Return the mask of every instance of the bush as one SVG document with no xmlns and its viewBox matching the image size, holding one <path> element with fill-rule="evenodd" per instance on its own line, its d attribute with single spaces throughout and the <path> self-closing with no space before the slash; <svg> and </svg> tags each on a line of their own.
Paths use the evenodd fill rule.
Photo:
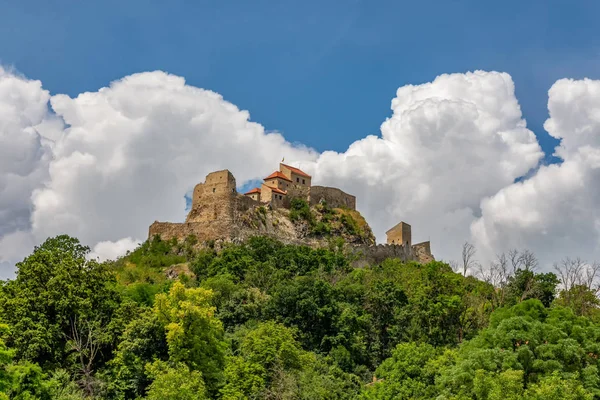
<svg viewBox="0 0 600 400">
<path fill-rule="evenodd" d="M 290 220 L 293 222 L 303 220 L 309 223 L 310 226 L 314 225 L 314 217 L 310 209 L 309 203 L 302 199 L 298 198 L 294 198 L 291 202 L 290 213 Z"/>
<path fill-rule="evenodd" d="M 358 234 L 359 230 L 360 230 L 357 223 L 352 216 L 351 216 L 347 214 L 342 214 L 341 219 L 342 224 L 345 228 L 348 233 L 352 235 Z"/>
</svg>

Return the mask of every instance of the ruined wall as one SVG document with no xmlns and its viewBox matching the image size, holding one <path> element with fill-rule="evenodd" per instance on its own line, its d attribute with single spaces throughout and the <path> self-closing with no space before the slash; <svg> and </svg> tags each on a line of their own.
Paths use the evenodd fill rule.
<svg viewBox="0 0 600 400">
<path fill-rule="evenodd" d="M 352 195 L 348 194 L 337 188 L 320 186 L 313 186 L 310 191 L 310 204 L 315 205 L 319 203 L 323 200 L 331 207 L 336 208 L 340 208 L 345 207 L 354 210 L 356 209 L 356 197 Z"/>
<path fill-rule="evenodd" d="M 228 170 L 224 170 L 208 174 L 204 183 L 199 184 L 195 186 L 192 197 L 192 206 L 185 222 L 201 222 L 222 220 L 227 221 L 232 221 L 231 203 L 238 195 L 236 191 L 236 181 L 232 174 Z"/>
<path fill-rule="evenodd" d="M 299 198 L 304 200 L 308 202 L 310 197 L 311 188 L 306 186 L 300 185 L 290 185 L 287 190 L 287 194 L 284 198 L 283 207 L 287 208 L 291 208 L 291 201 L 295 198 Z"/>
<path fill-rule="evenodd" d="M 373 246 L 356 246 L 350 247 L 350 254 L 354 259 L 352 262 L 353 267 L 361 268 L 370 265 L 376 265 L 381 263 L 386 259 L 391 258 L 395 258 L 405 262 L 408 261 L 416 261 L 420 263 L 425 264 L 435 260 L 430 250 L 430 246 L 429 242 L 423 242 L 413 246 L 381 244 Z"/>
<path fill-rule="evenodd" d="M 399 245 L 384 245 L 381 244 L 373 246 L 356 246 L 350 249 L 351 254 L 355 259 L 352 263 L 353 267 L 361 268 L 370 265 L 376 265 L 382 263 L 385 259 L 392 258 L 396 258 L 403 261 L 416 260 L 411 248 L 407 246 Z"/>
<path fill-rule="evenodd" d="M 239 228 L 243 221 L 243 215 L 249 210 L 261 204 L 249 197 L 238 194 L 233 194 L 227 193 L 226 196 L 215 196 L 213 206 L 222 207 L 227 209 L 227 218 L 207 219 L 200 218 L 197 220 L 181 223 L 161 222 L 156 221 L 149 227 L 149 239 L 155 235 L 160 235 L 163 240 L 169 240 L 173 238 L 183 239 L 192 234 L 196 236 L 200 242 L 217 239 L 217 238 L 228 239 L 237 236 Z M 222 201 L 224 204 L 215 204 Z"/>
<path fill-rule="evenodd" d="M 418 260 L 423 263 L 427 263 L 435 260 L 431 252 L 430 241 L 427 241 L 416 244 L 412 246 L 413 251 Z"/>
<path fill-rule="evenodd" d="M 175 223 L 155 221 L 149 228 L 149 239 L 156 235 L 160 236 L 162 240 L 170 240 L 174 238 L 182 240 L 191 235 L 195 235 L 201 243 L 221 236 L 224 234 L 228 234 L 228 228 L 220 224 L 212 224 L 208 222 Z"/>
</svg>

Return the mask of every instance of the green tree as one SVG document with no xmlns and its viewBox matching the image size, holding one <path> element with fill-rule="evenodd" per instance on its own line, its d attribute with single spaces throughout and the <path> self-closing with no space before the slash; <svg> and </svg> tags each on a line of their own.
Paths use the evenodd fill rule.
<svg viewBox="0 0 600 400">
<path fill-rule="evenodd" d="M 145 369 L 146 364 L 151 363 L 156 360 L 164 361 L 168 360 L 168 349 L 164 325 L 158 319 L 155 313 L 151 309 L 141 310 L 138 317 L 130 322 L 126 327 L 122 335 L 113 359 L 109 363 L 110 369 L 108 391 L 113 398 L 135 398 L 143 396 L 152 381 Z"/>
<path fill-rule="evenodd" d="M 30 255 L 17 265 L 17 278 L 5 285 L 0 296 L 0 318 L 12 327 L 7 343 L 16 350 L 16 359 L 26 359 L 45 365 L 65 366 L 70 350 L 67 343 L 72 334 L 72 327 L 75 319 L 85 319 L 104 326 L 109 323 L 120 302 L 120 297 L 115 288 L 115 279 L 108 267 L 93 260 L 85 260 L 90 248 L 80 244 L 77 239 L 62 235 L 47 240 Z M 101 363 L 106 360 L 100 357 L 96 361 Z M 101 352 L 101 356 L 110 354 Z M 104 348 L 109 343 L 103 343 Z"/>
<path fill-rule="evenodd" d="M 191 370 L 185 363 L 178 363 L 171 365 L 162 361 L 155 361 L 154 363 L 148 364 L 146 368 L 149 376 L 154 379 L 149 387 L 146 400 L 162 400 L 166 399 L 173 400 L 202 400 L 207 399 L 206 391 L 202 375 L 199 371 Z"/>
<path fill-rule="evenodd" d="M 439 356 L 440 351 L 428 344 L 408 343 L 403 343 L 396 346 L 392 353 L 391 357 L 387 359 L 375 370 L 374 383 L 369 385 L 363 395 L 362 399 L 394 399 L 435 398 L 436 390 L 434 379 L 438 371 L 433 366 L 431 362 Z"/>
<path fill-rule="evenodd" d="M 165 328 L 170 363 L 174 365 L 184 363 L 192 370 L 200 371 L 205 381 L 209 393 L 214 392 L 218 387 L 222 378 L 226 345 L 223 339 L 223 328 L 221 323 L 215 316 L 215 308 L 210 304 L 214 292 L 201 288 L 194 288 L 186 289 L 182 283 L 176 281 L 171 288 L 168 294 L 160 294 L 155 297 L 154 312 L 158 320 Z"/>
<path fill-rule="evenodd" d="M 559 283 L 558 279 L 554 273 L 543 273 L 537 274 L 529 269 L 518 269 L 513 276 L 508 279 L 508 283 L 506 287 L 506 298 L 509 306 L 528 299 L 538 299 L 548 308 L 556 296 L 556 288 Z"/>
<path fill-rule="evenodd" d="M 290 326 L 297 328 L 302 342 L 307 348 L 326 352 L 331 349 L 332 341 L 335 334 L 334 321 L 339 312 L 333 288 L 327 281 L 311 276 L 302 276 L 283 283 L 273 290 L 273 294 L 268 306 L 268 313 L 272 318 Z"/>
</svg>

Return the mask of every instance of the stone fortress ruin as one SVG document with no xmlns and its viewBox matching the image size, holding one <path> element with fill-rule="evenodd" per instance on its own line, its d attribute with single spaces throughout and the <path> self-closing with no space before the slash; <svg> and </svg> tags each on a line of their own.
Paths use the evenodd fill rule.
<svg viewBox="0 0 600 400">
<path fill-rule="evenodd" d="M 179 223 L 155 221 L 149 228 L 149 237 L 160 236 L 163 240 L 182 239 L 194 234 L 200 243 L 218 240 L 229 241 L 242 240 L 250 236 L 267 234 L 285 242 L 305 243 L 311 245 L 317 244 L 290 234 L 292 223 L 281 224 L 279 219 L 271 221 L 273 226 L 278 225 L 276 229 L 269 224 L 259 227 L 248 224 L 248 216 L 257 210 L 268 210 L 276 213 L 290 208 L 293 199 L 298 198 L 305 200 L 310 206 L 326 203 L 328 207 L 341 209 L 356 210 L 356 197 L 334 187 L 316 186 L 311 185 L 312 177 L 298 168 L 281 163 L 278 170 L 264 178 L 261 185 L 243 194 L 237 192 L 235 178 L 229 170 L 223 170 L 209 173 L 204 182 L 196 185 L 193 191 L 191 208 L 185 222 Z M 403 221 L 387 231 L 387 241 L 385 245 L 353 246 L 353 252 L 358 252 L 365 261 L 376 262 L 391 257 L 428 262 L 434 259 L 431 253 L 429 241 L 413 245 L 411 238 L 411 226 Z"/>
</svg>

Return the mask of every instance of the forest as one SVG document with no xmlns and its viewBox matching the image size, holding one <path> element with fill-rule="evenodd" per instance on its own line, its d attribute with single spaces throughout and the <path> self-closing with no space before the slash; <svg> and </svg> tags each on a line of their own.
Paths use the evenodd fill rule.
<svg viewBox="0 0 600 400">
<path fill-rule="evenodd" d="M 90 249 L 74 238 L 64 235 L 48 239 L 17 265 L 17 276 L 0 285 L 0 399 L 183 399 L 363 399 L 600 399 L 600 317 L 596 283 L 600 267 L 575 258 L 559 261 L 552 272 L 541 272 L 533 253 L 514 250 L 498 256 L 488 267 L 475 266 L 473 248 L 466 244 L 460 266 L 437 261 L 424 265 L 392 259 L 360 269 L 351 267 L 352 260 L 339 240 L 322 249 L 284 244 L 268 237 L 254 237 L 243 243 L 200 247 L 192 236 L 183 241 L 148 240 L 122 258 L 101 263 L 89 257 Z"/>
</svg>

